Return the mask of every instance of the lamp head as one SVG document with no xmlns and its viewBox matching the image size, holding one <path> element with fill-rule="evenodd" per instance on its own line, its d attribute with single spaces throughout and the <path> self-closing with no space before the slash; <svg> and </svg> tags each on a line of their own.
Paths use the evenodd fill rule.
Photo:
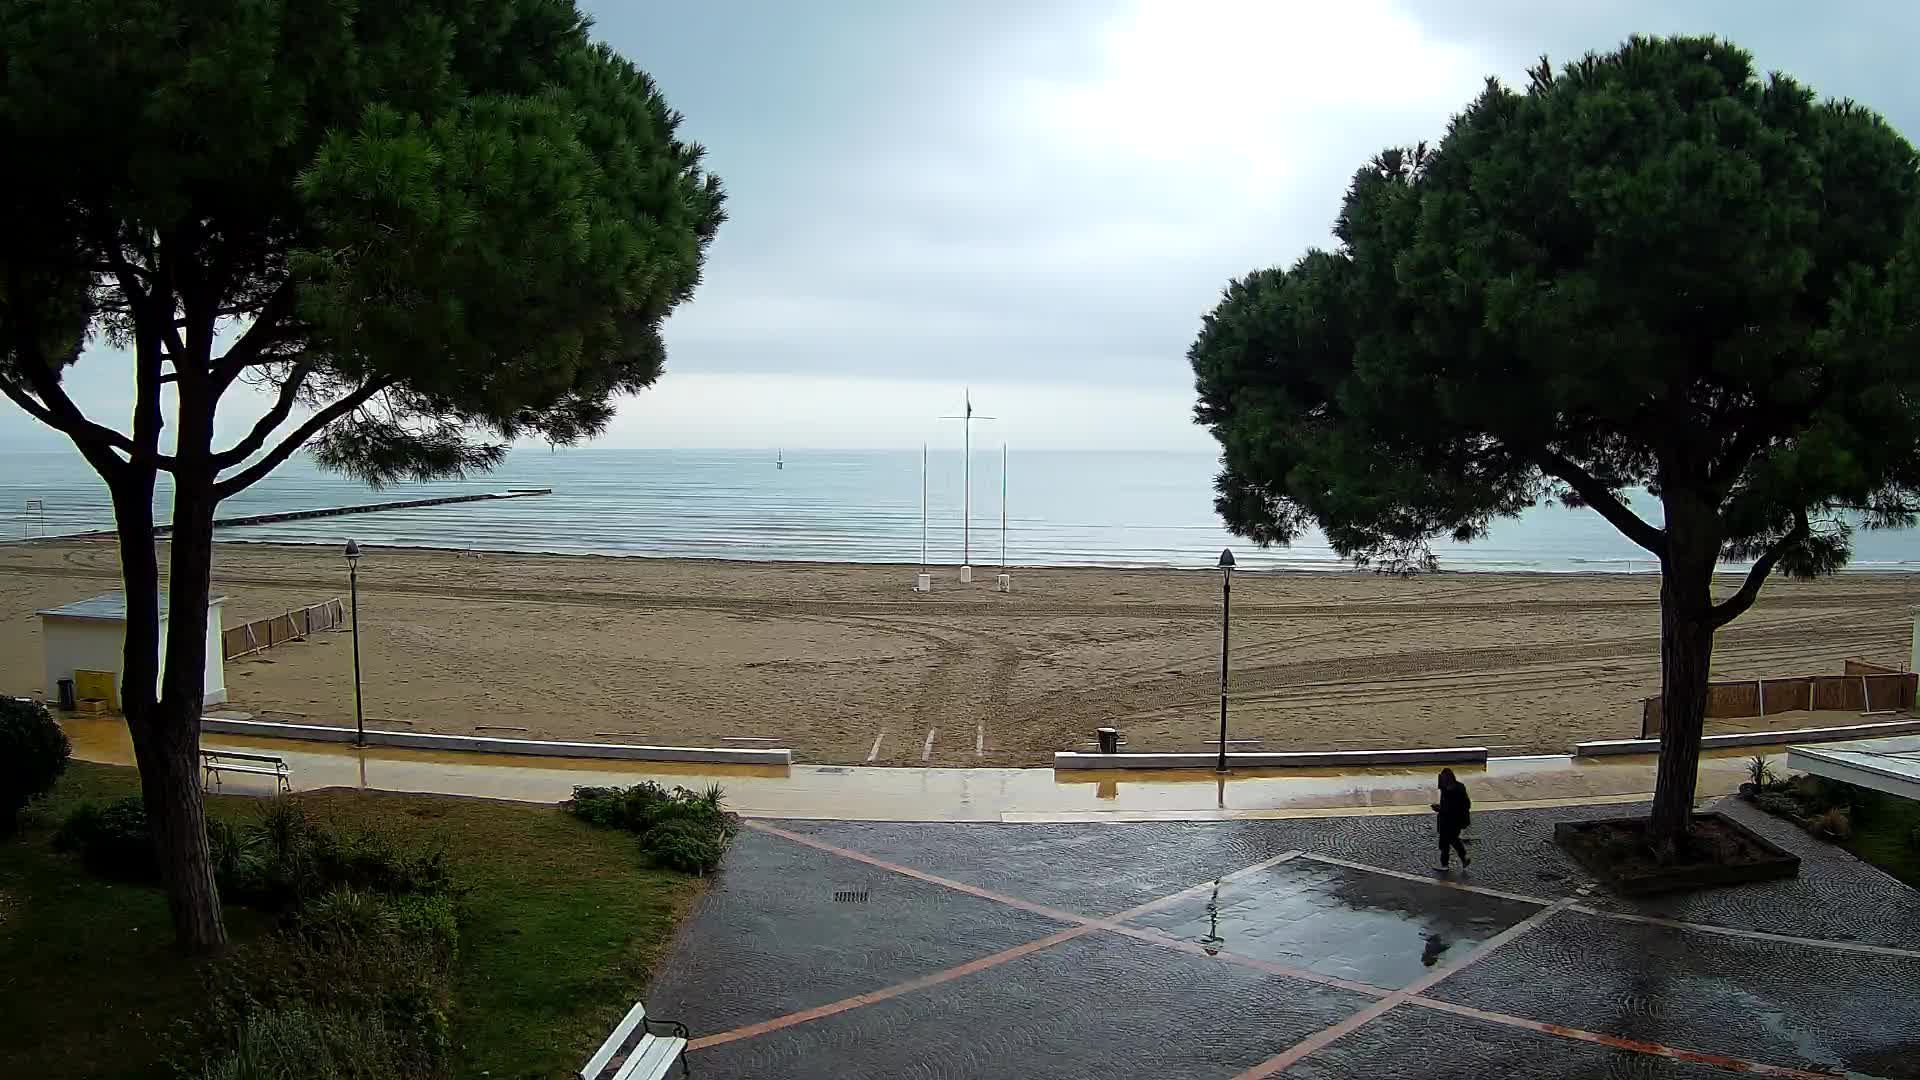
<svg viewBox="0 0 1920 1080">
<path fill-rule="evenodd" d="M 1218 560 L 1218 566 L 1224 570 L 1232 570 L 1236 565 L 1234 557 L 1230 549 L 1223 549 Z"/>
<path fill-rule="evenodd" d="M 344 552 L 345 557 L 350 565 L 354 565 L 361 556 L 361 551 L 358 544 L 355 540 L 350 539 L 347 543 Z"/>
</svg>

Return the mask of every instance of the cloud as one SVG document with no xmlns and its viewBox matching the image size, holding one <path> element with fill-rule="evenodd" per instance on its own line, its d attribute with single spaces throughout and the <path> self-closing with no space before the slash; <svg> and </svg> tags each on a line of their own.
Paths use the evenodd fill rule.
<svg viewBox="0 0 1920 1080">
<path fill-rule="evenodd" d="M 837 34 L 859 18 L 829 19 L 832 30 L 754 24 L 726 5 L 684 15 L 746 27 L 728 48 L 762 56 L 761 33 L 800 34 L 791 44 L 817 67 L 784 54 L 781 72 L 838 104 L 816 151 L 782 158 L 777 188 L 763 186 L 764 149 L 730 132 L 736 122 L 783 130 L 823 121 L 820 110 L 779 97 L 751 115 L 734 104 L 753 89 L 674 69 L 687 49 L 636 45 L 629 53 L 660 78 L 734 192 L 735 217 L 720 234 L 700 296 L 671 323 L 674 370 L 1030 380 L 1184 391 L 1189 380 L 1183 352 L 1227 279 L 1326 242 L 1344 181 L 1373 150 L 1436 130 L 1482 78 L 1467 49 L 1420 39 L 1417 26 L 1387 3 L 1368 0 L 1310 12 L 1296 5 L 1214 0 L 1205 4 L 1079 6 L 1009 21 L 985 18 L 890 42 L 898 51 L 876 58 L 870 30 Z M 866 93 L 843 97 L 840 61 L 856 52 Z M 599 29 L 623 49 L 626 28 L 609 19 Z"/>
<path fill-rule="evenodd" d="M 1228 279 L 1324 244 L 1351 172 L 1382 146 L 1436 139 L 1489 73 L 1517 81 L 1542 51 L 1562 62 L 1637 32 L 1718 32 L 1755 51 L 1762 66 L 1789 71 L 1827 95 L 1859 98 L 1908 131 L 1920 130 L 1920 82 L 1909 77 L 1908 44 L 1920 35 L 1920 5 L 1858 0 L 1799 6 L 1730 0 L 1475 0 L 1247 0 L 924 3 L 743 0 L 643 5 L 595 2 L 596 34 L 653 74 L 732 193 L 699 295 L 669 322 L 669 372 L 658 387 L 624 405 L 608 445 L 913 445 L 936 432 L 963 384 L 995 388 L 1005 415 L 1058 446 L 1206 445 L 1187 422 L 1192 397 L 1184 350 Z M 123 410 L 125 365 L 86 364 L 80 394 Z"/>
<path fill-rule="evenodd" d="M 1215 448 L 1204 432 L 1187 421 L 1191 404 L 1184 392 L 1029 382 L 960 384 L 940 381 L 866 377 L 729 374 L 692 374 L 669 379 L 629 402 L 597 445 L 613 447 L 682 448 L 911 448 L 926 443 L 936 449 L 961 447 L 964 434 L 958 416 L 969 392 L 978 417 L 972 430 L 975 447 L 998 447 L 1003 441 L 1024 450 L 1112 447 L 1115 433 L 1126 432 L 1126 448 L 1207 453 Z"/>
</svg>

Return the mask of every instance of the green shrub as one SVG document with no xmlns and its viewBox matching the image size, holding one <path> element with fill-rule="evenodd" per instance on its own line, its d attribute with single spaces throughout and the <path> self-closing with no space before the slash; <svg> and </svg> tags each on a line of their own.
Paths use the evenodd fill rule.
<svg viewBox="0 0 1920 1080">
<path fill-rule="evenodd" d="M 87 802 L 76 807 L 57 830 L 54 840 L 56 848 L 66 851 L 77 851 L 88 869 L 99 876 L 128 881 L 154 881 L 159 875 L 152 837 L 142 801 L 138 796 L 128 796 L 102 807 Z"/>
<path fill-rule="evenodd" d="M 1797 820 L 1801 815 L 1800 805 L 1788 795 L 1775 792 L 1762 792 L 1753 799 L 1755 806 L 1777 816 L 1785 817 L 1791 820 Z"/>
<path fill-rule="evenodd" d="M 372 1080 L 450 1076 L 446 1048 L 445 1017 L 428 1002 L 431 1016 L 402 1008 L 396 1025 L 385 1011 L 348 1014 L 293 1008 L 259 1013 L 243 1018 L 234 1036 L 232 1048 L 201 1072 L 202 1080 Z M 417 1028 L 432 1032 L 437 1019 L 439 1044 Z"/>
<path fill-rule="evenodd" d="M 1820 777 L 1808 774 L 1795 777 L 1787 783 L 1786 792 L 1800 807 L 1803 814 L 1810 816 L 1817 815 L 1840 803 L 1842 798 L 1838 786 Z"/>
<path fill-rule="evenodd" d="M 71 753 L 70 741 L 43 704 L 10 697 L 0 697 L 0 838 L 10 837 L 17 830 L 20 814 L 31 803 L 50 791 L 64 770 Z"/>
<path fill-rule="evenodd" d="M 682 818 L 663 821 L 640 836 L 639 846 L 643 856 L 651 865 L 699 875 L 717 868 L 724 853 L 727 834 L 708 822 Z"/>
<path fill-rule="evenodd" d="M 443 850 L 408 851 L 397 846 L 390 838 L 368 830 L 341 834 L 313 822 L 292 801 L 280 798 L 267 806 L 257 823 L 232 830 L 225 838 L 209 825 L 221 892 L 226 899 L 268 911 L 283 913 L 339 887 L 385 895 L 442 894 L 453 889 L 449 858 Z M 222 859 L 223 852 L 231 852 L 232 859 Z"/>
<path fill-rule="evenodd" d="M 383 1078 L 442 1077 L 448 1075 L 452 1047 L 446 1005 L 459 936 L 451 895 L 389 895 L 342 885 L 306 899 L 287 915 L 281 931 L 232 951 L 224 963 L 208 969 L 209 1041 L 223 1053 L 207 1067 L 208 1077 Z M 298 1051 L 299 1064 L 277 1054 L 282 1045 Z M 288 1017 L 300 1022 L 276 1027 Z"/>
<path fill-rule="evenodd" d="M 80 803 L 71 809 L 56 830 L 53 837 L 53 845 L 56 850 L 64 852 L 78 852 L 97 829 L 102 811 L 100 805 L 89 800 Z"/>
<path fill-rule="evenodd" d="M 574 787 L 572 798 L 562 803 L 562 808 L 574 816 L 595 826 L 606 828 L 625 829 L 628 821 L 626 796 L 628 791 L 638 791 L 643 788 L 659 790 L 658 786 L 648 781 L 628 789 L 587 786 Z"/>
<path fill-rule="evenodd" d="M 680 786 L 670 790 L 648 780 L 627 788 L 575 787 L 572 799 L 562 804 L 570 814 L 597 826 L 623 829 L 637 835 L 643 859 L 651 865 L 701 875 L 717 868 L 735 828 L 734 819 L 723 810 L 724 791 L 716 784 L 699 793 Z"/>
<path fill-rule="evenodd" d="M 1850 812 L 1846 807 L 1832 807 L 1811 818 L 1807 825 L 1808 829 L 1818 835 L 1831 841 L 1844 841 L 1852 836 L 1852 826 Z"/>
<path fill-rule="evenodd" d="M 437 966 L 450 971 L 458 955 L 459 937 L 458 922 L 452 898 L 447 895 L 428 895 L 416 894 L 392 898 L 389 902 L 395 921 L 395 933 L 407 940 L 425 948 Z"/>
<path fill-rule="evenodd" d="M 217 884 L 223 896 L 236 898 L 256 889 L 265 861 L 262 855 L 264 844 L 257 830 L 237 827 L 223 820 L 209 819 L 207 823 L 209 850 Z"/>
<path fill-rule="evenodd" d="M 1748 761 L 1747 769 L 1751 783 L 1763 790 L 1772 786 L 1777 778 L 1770 763 L 1764 755 L 1756 755 Z"/>
<path fill-rule="evenodd" d="M 399 930 L 399 920 L 392 909 L 379 894 L 359 890 L 343 885 L 307 901 L 294 913 L 291 929 L 321 947 L 338 948 L 356 947 L 370 940 L 391 936 Z"/>
<path fill-rule="evenodd" d="M 451 884 L 449 862 L 445 851 L 436 849 L 419 852 L 402 851 L 388 838 L 372 832 L 340 833 L 310 827 L 308 837 L 314 872 L 324 886 L 343 885 L 393 895 L 417 893 L 434 894 L 447 891 Z"/>
</svg>

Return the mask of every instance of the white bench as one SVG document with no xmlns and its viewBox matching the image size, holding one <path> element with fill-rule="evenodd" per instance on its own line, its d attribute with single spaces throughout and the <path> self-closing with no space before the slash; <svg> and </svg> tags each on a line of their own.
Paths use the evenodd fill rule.
<svg viewBox="0 0 1920 1080">
<path fill-rule="evenodd" d="M 201 754 L 203 769 L 203 790 L 211 791 L 223 784 L 222 774 L 230 772 L 260 775 L 273 777 L 276 793 L 291 793 L 289 768 L 283 758 L 273 755 L 257 754 L 226 750 L 203 750 Z"/>
<path fill-rule="evenodd" d="M 683 1076 L 689 1074 L 684 1052 L 689 1040 L 689 1031 L 682 1023 L 647 1019 L 643 1002 L 636 1002 L 623 1019 L 578 1074 L 579 1080 L 600 1080 L 616 1057 L 624 1053 L 624 1057 L 616 1071 L 607 1076 L 605 1080 L 662 1080 L 678 1059 Z M 655 1026 L 667 1029 L 668 1035 L 654 1035 L 650 1029 Z"/>
</svg>

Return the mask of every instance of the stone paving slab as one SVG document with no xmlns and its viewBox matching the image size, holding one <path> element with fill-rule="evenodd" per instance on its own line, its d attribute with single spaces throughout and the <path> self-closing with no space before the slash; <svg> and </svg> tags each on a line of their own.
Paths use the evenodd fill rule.
<svg viewBox="0 0 1920 1080">
<path fill-rule="evenodd" d="M 1300 859 L 1295 859 L 1246 876 L 1172 906 L 1137 916 L 1128 922 L 1242 955 L 1388 989 L 1400 989 L 1436 969 L 1459 962 L 1479 944 L 1540 911 L 1539 906 Z"/>
<path fill-rule="evenodd" d="M 1291 1066 L 1282 1075 L 1299 1080 L 1538 1080 L 1729 1080 L 1734 1075 L 1714 1067 L 1658 1057 L 1582 1042 L 1577 1042 L 1467 1017 L 1452 1016 L 1417 1007 L 1401 1006 Z"/>
<path fill-rule="evenodd" d="M 1803 859 L 1802 873 L 1798 877 L 1728 888 L 1699 890 L 1640 898 L 1622 898 L 1596 893 L 1597 904 L 1613 910 L 1775 933 L 1920 950 L 1920 893 L 1875 867 L 1783 820 L 1768 814 L 1734 797 L 1716 802 L 1710 808 L 1729 815 Z"/>
<path fill-rule="evenodd" d="M 1887 1077 L 1920 1077 L 1920 958 L 1884 957 L 1632 923 L 1564 911 L 1431 990 L 1428 996 L 1477 1008 L 1634 1039 L 1814 1070 L 1847 1070 Z"/>
<path fill-rule="evenodd" d="M 1920 958 L 1739 936 L 1753 930 L 1911 948 L 1920 938 L 1920 894 L 1779 821 L 1755 825 L 1806 859 L 1802 880 L 1635 901 L 1608 898 L 1550 841 L 1555 821 L 1635 813 L 1636 807 L 1606 806 L 1476 813 L 1473 868 L 1437 876 L 1431 821 L 1423 816 L 1145 824 L 1020 824 L 780 823 L 791 835 L 744 831 L 647 998 L 650 1008 L 722 1041 L 693 1052 L 696 1071 L 708 1077 L 1232 1077 L 1315 1035 L 1292 1072 L 1309 1076 L 1600 1076 L 1684 1080 L 1731 1074 L 1523 1026 L 1552 1025 L 1783 1067 L 1920 1078 Z M 1261 963 L 1390 988 L 1470 958 L 1426 993 L 1446 1002 L 1525 1019 L 1510 1024 L 1403 1003 L 1353 1032 L 1329 1031 L 1372 999 L 1259 967 Z M 1694 919 L 1730 930 L 1675 929 L 1565 909 L 1509 937 L 1538 904 L 1454 887 L 1465 884 L 1541 899 L 1571 897 L 1607 912 Z M 1020 907 L 1034 904 L 1099 918 L 1153 902 L 1127 926 L 1172 936 L 1169 948 Z M 867 904 L 835 904 L 833 892 L 866 890 Z M 986 892 L 980 896 L 914 875 L 932 875 Z M 1306 854 L 1255 870 L 1256 865 L 1292 850 Z"/>
<path fill-rule="evenodd" d="M 923 871 L 1085 915 L 1107 916 L 1203 881 L 1215 879 L 1290 849 L 1285 833 L 1241 823 L 1151 823 L 1108 826 L 956 823 L 897 823 L 782 821 L 780 827 Z"/>
<path fill-rule="evenodd" d="M 1254 821 L 1053 825 L 958 823 L 781 822 L 782 827 L 947 877 L 1090 915 L 1107 915 L 1179 888 L 1225 874 L 1290 849 L 1326 854 L 1399 872 L 1551 899 L 1579 894 L 1587 902 L 1621 911 L 1782 934 L 1920 950 L 1920 892 L 1791 825 L 1729 798 L 1716 806 L 1804 858 L 1800 878 L 1644 898 L 1613 898 L 1551 840 L 1555 822 L 1646 814 L 1644 803 L 1475 812 L 1470 833 L 1471 868 L 1439 874 L 1433 822 L 1424 815 Z"/>
<path fill-rule="evenodd" d="M 1036 1080 L 1142 1077 L 1226 1080 L 1370 1003 L 1361 995 L 1251 971 L 1105 934 L 1077 938 L 1045 951 L 925 991 L 753 1038 L 690 1052 L 692 1073 L 703 1080 L 813 1077 L 855 1080 L 1015 1077 Z"/>
<path fill-rule="evenodd" d="M 663 975 L 647 999 L 650 1012 L 687 1023 L 697 1034 L 725 1030 L 869 992 L 1047 936 L 1063 927 L 1059 922 L 746 830 L 737 835 L 715 880 L 663 968 Z M 836 892 L 867 892 L 865 902 L 835 901 Z"/>
</svg>

